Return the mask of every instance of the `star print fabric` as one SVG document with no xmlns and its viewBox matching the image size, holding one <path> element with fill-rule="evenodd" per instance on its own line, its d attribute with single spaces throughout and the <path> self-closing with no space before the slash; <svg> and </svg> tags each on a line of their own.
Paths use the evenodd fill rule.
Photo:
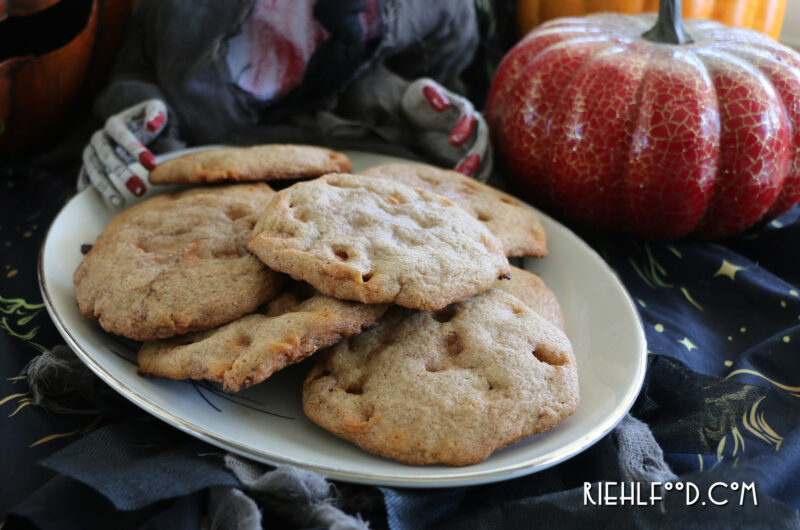
<svg viewBox="0 0 800 530">
<path fill-rule="evenodd" d="M 800 330 L 800 206 L 764 227 L 720 243 L 688 241 L 664 243 L 580 233 L 617 272 L 635 303 L 647 335 L 649 354 L 646 381 L 631 414 L 649 426 L 673 473 L 703 486 L 719 481 L 757 481 L 759 507 L 734 506 L 704 512 L 682 508 L 666 512 L 673 527 L 685 520 L 697 526 L 737 527 L 748 512 L 766 528 L 797 527 L 800 504 L 800 482 L 796 478 L 800 454 Z M 85 413 L 65 414 L 34 407 L 22 368 L 45 348 L 52 351 L 63 342 L 43 306 L 36 279 L 36 258 L 47 228 L 71 192 L 74 172 L 61 176 L 24 165 L 0 169 L 0 243 L 5 249 L 0 277 L 0 347 L 0 432 L 3 436 L 0 464 L 12 481 L 0 481 L 0 518 L 10 530 L 21 520 L 45 522 L 57 516 L 54 526 L 92 527 L 82 523 L 87 503 L 98 508 L 90 514 L 95 527 L 142 526 L 131 521 L 152 518 L 151 528 L 175 528 L 173 520 L 187 521 L 183 527 L 196 528 L 206 513 L 208 489 L 202 490 L 212 475 L 219 486 L 230 485 L 229 477 L 214 458 L 221 452 L 150 417 L 97 379 L 97 394 L 91 403 L 71 391 L 54 396 L 64 407 Z M 336 484 L 343 499 L 353 499 L 348 513 L 360 512 L 373 528 L 453 528 L 499 528 L 504 521 L 558 520 L 568 527 L 596 525 L 598 518 L 625 522 L 621 527 L 665 525 L 658 505 L 647 511 L 583 505 L 583 481 L 620 481 L 621 458 L 617 430 L 577 457 L 534 475 L 488 485 L 423 491 Z M 174 496 L 129 513 L 114 506 L 109 490 L 132 496 L 131 481 L 149 485 L 163 479 L 158 489 Z M 205 476 L 201 481 L 184 480 L 178 488 L 172 475 L 144 465 L 143 450 L 153 455 L 173 455 L 188 467 L 181 477 Z M 133 448 L 125 465 L 95 466 L 102 471 L 86 482 L 78 482 L 68 469 L 85 469 L 78 457 L 111 462 L 119 447 Z M 263 507 L 265 520 L 275 520 L 276 514 Z M 369 509 L 354 499 L 370 496 Z M 111 435 L 116 442 L 91 445 Z M 153 496 L 134 499 L 145 504 Z M 163 438 L 163 445 L 147 445 Z"/>
<path fill-rule="evenodd" d="M 750 357 L 757 352 L 769 353 L 771 359 L 794 359 L 800 348 L 800 287 L 777 276 L 756 262 L 723 245 L 697 242 L 658 243 L 627 239 L 596 238 L 592 243 L 623 278 L 643 320 L 650 353 L 673 357 L 691 366 L 697 372 L 722 377 L 739 368 L 754 368 Z M 768 237 L 784 222 L 788 224 L 800 217 L 796 210 L 780 220 L 761 229 L 741 236 L 744 241 Z M 761 362 L 758 367 L 766 369 L 774 377 L 786 376 L 785 366 Z M 786 246 L 775 251 L 792 252 Z"/>
<path fill-rule="evenodd" d="M 649 362 L 647 380 L 633 413 L 649 425 L 674 473 L 703 472 L 729 464 L 758 479 L 761 485 L 778 499 L 794 506 L 800 505 L 800 484 L 781 469 L 800 459 L 800 295 L 800 208 L 795 208 L 781 218 L 720 244 L 694 241 L 664 243 L 612 237 L 583 235 L 619 274 L 639 311 L 647 338 Z"/>
</svg>

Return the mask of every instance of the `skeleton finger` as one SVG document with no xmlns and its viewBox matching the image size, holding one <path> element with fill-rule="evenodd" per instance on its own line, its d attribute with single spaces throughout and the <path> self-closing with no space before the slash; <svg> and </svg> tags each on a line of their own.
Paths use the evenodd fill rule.
<svg viewBox="0 0 800 530">
<path fill-rule="evenodd" d="M 475 114 L 474 106 L 467 99 L 457 94 L 450 92 L 431 79 L 424 78 L 412 82 L 403 94 L 401 105 L 409 121 L 415 126 L 421 129 L 440 131 L 444 133 L 459 132 L 455 139 L 455 147 L 461 146 L 469 137 L 470 129 L 470 116 Z"/>
<path fill-rule="evenodd" d="M 77 191 L 79 192 L 81 191 L 90 185 L 90 180 L 89 182 L 88 174 L 84 166 L 82 166 L 78 176 L 77 185 Z"/>
<path fill-rule="evenodd" d="M 167 113 L 166 104 L 162 101 L 157 99 L 153 99 L 146 102 L 144 117 L 146 128 L 150 133 L 157 134 L 162 130 L 166 123 Z"/>
<path fill-rule="evenodd" d="M 126 119 L 124 120 L 140 142 L 145 145 L 149 145 L 165 129 L 168 117 L 166 105 L 162 100 L 156 99 L 151 99 L 140 104 L 141 110 L 133 119 Z"/>
<path fill-rule="evenodd" d="M 116 208 L 120 208 L 125 204 L 125 200 L 122 195 L 118 192 L 104 172 L 102 165 L 92 147 L 89 145 L 84 149 L 82 157 L 84 164 L 83 168 L 94 188 L 100 192 L 107 204 Z"/>
<path fill-rule="evenodd" d="M 154 169 L 156 164 L 154 155 L 150 152 L 128 127 L 121 115 L 114 115 L 107 120 L 104 129 L 105 133 L 109 136 L 130 155 L 133 159 L 137 160 L 148 170 Z"/>
<path fill-rule="evenodd" d="M 432 84 L 425 84 L 421 91 L 423 95 L 433 109 L 438 112 L 443 112 L 452 106 L 448 96 L 436 86 Z"/>
<path fill-rule="evenodd" d="M 461 114 L 461 110 L 454 105 L 455 97 L 431 79 L 423 78 L 411 83 L 402 95 L 401 106 L 406 117 L 413 126 L 423 130 L 449 131 L 454 123 Z"/>
<path fill-rule="evenodd" d="M 455 170 L 468 175 L 474 175 L 481 180 L 489 175 L 483 175 L 488 172 L 488 167 L 492 164 L 483 164 L 483 168 L 487 168 L 487 170 L 477 174 L 483 162 L 491 161 L 491 148 L 489 140 L 489 136 L 488 127 L 483 117 L 479 113 L 472 116 L 474 122 L 471 126 L 475 133 L 470 132 L 470 136 L 475 138 L 466 154 L 461 159 L 456 166 Z M 451 135 L 450 140 L 451 146 L 453 137 L 456 131 L 454 127 L 454 131 Z"/>
<path fill-rule="evenodd" d="M 101 164 L 105 167 L 107 175 L 114 186 L 119 190 L 127 189 L 134 197 L 141 197 L 146 192 L 147 187 L 144 181 L 138 176 L 133 173 L 125 162 L 117 155 L 112 146 L 109 139 L 102 130 L 97 132 L 92 136 L 90 144 L 93 148 Z"/>
<path fill-rule="evenodd" d="M 473 112 L 468 112 L 461 116 L 461 117 L 452 130 L 449 137 L 449 143 L 454 147 L 459 147 L 465 143 L 472 135 L 475 129 L 477 121 Z"/>
</svg>

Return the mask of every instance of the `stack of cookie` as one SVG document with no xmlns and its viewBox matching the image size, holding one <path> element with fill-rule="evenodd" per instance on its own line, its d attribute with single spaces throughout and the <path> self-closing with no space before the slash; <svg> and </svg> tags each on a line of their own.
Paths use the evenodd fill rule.
<svg viewBox="0 0 800 530">
<path fill-rule="evenodd" d="M 306 146 L 264 146 L 246 149 L 223 149 L 192 154 L 159 165 L 150 180 L 162 183 L 311 178 L 275 192 L 263 182 L 199 187 L 150 199 L 114 217 L 76 271 L 74 281 L 81 312 L 109 331 L 144 342 L 139 353 L 140 372 L 151 376 L 212 380 L 231 392 L 265 380 L 274 372 L 316 353 L 318 360 L 303 384 L 303 408 L 308 417 L 323 428 L 371 452 L 411 464 L 469 465 L 484 460 L 494 451 L 552 427 L 575 411 L 579 400 L 576 365 L 557 300 L 537 276 L 509 265 L 508 256 L 546 256 L 546 234 L 535 212 L 512 197 L 455 172 L 422 165 L 389 163 L 354 175 L 344 154 Z"/>
</svg>

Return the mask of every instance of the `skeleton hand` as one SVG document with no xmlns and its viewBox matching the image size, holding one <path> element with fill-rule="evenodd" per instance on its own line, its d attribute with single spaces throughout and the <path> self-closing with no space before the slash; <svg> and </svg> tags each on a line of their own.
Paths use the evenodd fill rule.
<svg viewBox="0 0 800 530">
<path fill-rule="evenodd" d="M 148 171 L 155 168 L 155 157 L 145 146 L 150 143 L 164 130 L 167 119 L 167 109 L 164 101 L 152 99 L 133 106 L 109 118 L 106 122 L 104 128 L 95 132 L 83 153 L 83 165 L 78 181 L 78 189 L 81 190 L 90 184 L 98 190 L 110 206 L 118 208 L 144 195 L 147 190 L 147 184 L 144 179 L 134 173 L 129 166 L 137 160 Z"/>
<path fill-rule="evenodd" d="M 401 104 L 402 109 L 410 123 L 420 129 L 420 143 L 435 157 L 445 160 L 455 161 L 455 170 L 483 181 L 488 178 L 492 165 L 492 155 L 487 126 L 483 118 L 466 98 L 449 91 L 433 80 L 422 78 L 411 83 L 404 93 Z"/>
</svg>

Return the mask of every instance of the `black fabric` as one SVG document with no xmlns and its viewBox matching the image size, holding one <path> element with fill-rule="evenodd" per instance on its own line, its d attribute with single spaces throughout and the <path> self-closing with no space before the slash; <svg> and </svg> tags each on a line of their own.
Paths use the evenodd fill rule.
<svg viewBox="0 0 800 530">
<path fill-rule="evenodd" d="M 739 506 L 739 494 L 712 493 L 718 502 L 729 501 L 724 506 L 696 503 L 687 507 L 685 493 L 677 491 L 664 492 L 664 499 L 657 504 L 644 506 L 623 505 L 597 506 L 590 503 L 584 504 L 584 492 L 582 488 L 537 496 L 515 499 L 500 499 L 481 510 L 458 514 L 451 519 L 437 523 L 435 527 L 443 529 L 526 529 L 539 522 L 546 522 L 545 526 L 549 528 L 676 528 L 683 529 L 732 528 L 797 528 L 800 523 L 800 519 L 795 511 L 780 503 L 768 498 L 760 498 L 757 506 L 748 501 Z M 727 468 L 711 474 L 695 473 L 681 478 L 694 484 L 702 491 L 707 491 L 714 482 L 720 481 L 729 483 L 749 481 L 753 476 L 746 471 Z"/>
<path fill-rule="evenodd" d="M 117 422 L 93 431 L 62 450 L 40 461 L 41 465 L 90 485 L 105 496 L 120 510 L 133 510 L 142 508 L 161 500 L 182 496 L 213 486 L 234 486 L 239 485 L 222 463 L 223 452 L 210 449 L 207 444 L 194 439 L 154 418 L 147 417 Z"/>
<path fill-rule="evenodd" d="M 729 507 L 688 507 L 674 496 L 655 507 L 583 506 L 583 482 L 621 480 L 615 438 L 611 434 L 577 457 L 535 475 L 483 486 L 430 490 L 377 489 L 339 483 L 342 507 L 363 514 L 375 528 L 459 527 L 476 528 L 516 527 L 546 520 L 554 526 L 571 527 L 600 522 L 628 527 L 672 526 L 797 528 L 800 503 L 800 427 L 800 372 L 798 368 L 800 303 L 797 267 L 800 207 L 781 219 L 723 243 L 647 243 L 627 238 L 582 234 L 616 270 L 636 302 L 646 330 L 650 352 L 646 382 L 632 413 L 650 426 L 674 472 L 702 488 L 712 482 L 755 482 L 759 505 L 739 507 L 733 496 Z M 26 382 L 18 377 L 24 365 L 41 350 L 63 342 L 42 307 L 36 280 L 36 257 L 47 227 L 71 192 L 76 168 L 65 169 L 63 177 L 28 164 L 0 169 L 0 246 L 3 250 L 0 274 L 0 349 L 2 356 L 0 387 L 0 464 L 5 473 L 0 485 L 0 520 L 6 520 L 5 528 L 68 528 L 120 527 L 174 528 L 173 520 L 197 522 L 207 510 L 206 489 L 211 484 L 234 484 L 233 476 L 220 467 L 219 450 L 154 420 L 98 381 L 94 403 L 68 393 L 60 397 L 80 414 L 55 414 L 29 405 Z M 274 515 L 264 514 L 264 521 L 276 520 Z"/>
<path fill-rule="evenodd" d="M 152 504 L 142 509 L 120 513 L 109 500 L 92 488 L 65 476 L 59 476 L 47 482 L 18 505 L 6 520 L 5 528 L 30 528 L 68 530 L 106 530 L 110 528 L 117 530 L 137 529 L 146 530 L 166 529 L 181 530 L 197 530 L 205 513 L 205 491 L 187 495 L 174 499 Z"/>
<path fill-rule="evenodd" d="M 479 111 L 484 109 L 488 93 L 493 75 L 508 50 L 517 42 L 516 27 L 516 18 L 517 2 L 512 0 L 486 0 L 475 3 L 480 39 L 480 43 L 472 62 L 462 76 L 468 90 L 467 95 Z"/>
<path fill-rule="evenodd" d="M 572 459 L 533 475 L 481 486 L 424 490 L 368 487 L 337 483 L 338 505 L 349 513 L 361 513 L 373 528 L 508 528 L 553 527 L 800 528 L 800 311 L 800 210 L 799 206 L 780 219 L 723 242 L 650 243 L 624 237 L 581 234 L 617 272 L 637 305 L 647 336 L 649 352 L 647 378 L 632 413 L 650 427 L 674 473 L 705 491 L 712 483 L 755 483 L 758 503 L 740 505 L 734 491 L 718 495 L 730 501 L 726 506 L 691 505 L 673 492 L 655 506 L 598 506 L 584 502 L 584 482 L 622 481 L 617 440 L 613 433 Z M 0 470 L 0 522 L 3 528 L 198 528 L 204 523 L 210 486 L 234 486 L 237 480 L 221 465 L 220 450 L 151 418 L 98 380 L 92 400 L 67 390 L 48 397 L 73 410 L 66 415 L 34 407 L 22 370 L 30 358 L 63 342 L 42 305 L 36 279 L 36 261 L 47 227 L 72 193 L 78 168 L 53 163 L 52 156 L 46 169 L 33 159 L 0 162 Z M 239 123 L 252 101 L 245 95 L 217 100 L 199 96 L 204 85 L 220 89 L 218 63 L 204 69 L 180 60 L 182 53 L 200 60 L 209 42 L 221 42 L 248 11 L 249 0 L 205 4 L 215 18 L 211 32 L 192 31 L 203 23 L 183 2 L 144 2 L 133 25 L 111 88 L 96 106 L 98 113 L 108 115 L 149 97 L 162 97 L 192 112 L 182 125 L 191 141 L 236 141 L 233 125 L 211 130 L 208 123 Z M 427 46 L 415 46 L 402 38 L 367 49 L 359 44 L 329 51 L 346 65 L 364 52 L 409 78 L 434 70 L 438 80 L 452 87 L 472 56 L 473 41 L 465 2 L 453 2 L 463 16 L 449 19 L 441 8 L 417 20 L 424 26 Z M 476 3 L 485 39 L 471 71 L 474 98 L 478 99 L 508 36 L 513 5 L 492 1 Z M 374 84 L 366 73 L 338 101 L 339 117 L 372 132 L 389 119 L 363 103 L 371 88 L 399 86 Z M 327 9 L 343 4 L 357 10 L 361 1 L 335 2 L 319 2 L 317 16 L 345 44 L 358 37 L 352 17 L 343 17 L 341 27 Z M 409 35 L 409 17 L 397 16 L 385 35 Z M 308 123 L 298 123 L 295 130 L 275 128 L 263 139 L 289 140 Z M 292 528 L 291 524 L 269 511 L 262 514 L 265 528 Z M 420 14 L 430 0 L 389 3 Z M 167 28 L 176 17 L 187 31 L 154 33 L 146 28 Z M 165 79 L 192 81 L 163 91 L 157 85 Z M 380 139 L 404 149 L 406 138 L 384 134 Z M 359 128 L 352 136 L 356 144 L 366 134 Z M 156 61 L 157 52 L 170 51 L 166 60 Z M 460 30 L 462 39 L 447 38 Z"/>
</svg>

